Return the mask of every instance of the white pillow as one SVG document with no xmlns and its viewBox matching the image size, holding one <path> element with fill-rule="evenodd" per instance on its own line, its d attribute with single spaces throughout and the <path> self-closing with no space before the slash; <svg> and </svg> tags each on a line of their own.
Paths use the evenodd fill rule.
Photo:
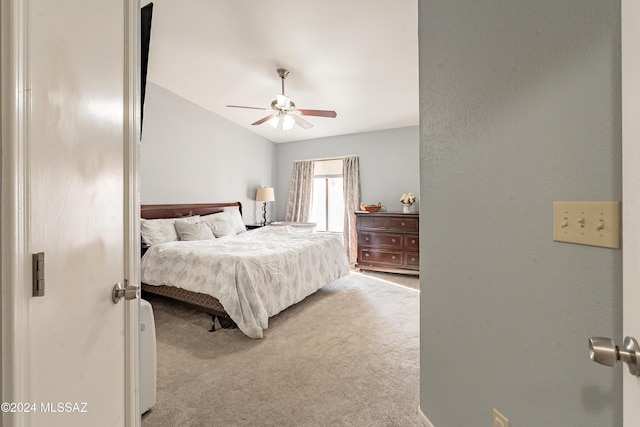
<svg viewBox="0 0 640 427">
<path fill-rule="evenodd" d="M 238 233 L 246 231 L 246 225 L 245 225 L 239 210 L 239 208 L 235 207 L 231 207 L 229 208 L 225 208 L 224 213 L 228 214 L 228 222 L 232 227 L 236 234 Z"/>
<path fill-rule="evenodd" d="M 204 222 L 190 223 L 183 221 L 176 221 L 174 225 L 180 240 L 184 241 L 205 240 L 215 239 L 211 229 Z"/>
<path fill-rule="evenodd" d="M 199 220 L 199 216 L 190 216 L 192 217 L 178 218 L 156 219 L 142 219 L 141 217 L 140 224 L 141 236 L 144 243 L 151 245 L 178 240 L 178 236 L 174 224 L 176 221 L 192 223 Z"/>
<path fill-rule="evenodd" d="M 215 219 L 225 219 L 226 221 L 227 216 L 227 212 L 217 212 L 219 213 L 210 214 L 201 216 L 201 221 L 202 221 L 208 224 L 211 221 Z"/>
<path fill-rule="evenodd" d="M 202 221 L 210 228 L 216 238 L 223 237 L 228 235 L 232 235 L 236 234 L 235 231 L 228 221 L 228 216 L 226 212 L 222 212 L 214 214 L 207 215 L 202 217 Z"/>
</svg>

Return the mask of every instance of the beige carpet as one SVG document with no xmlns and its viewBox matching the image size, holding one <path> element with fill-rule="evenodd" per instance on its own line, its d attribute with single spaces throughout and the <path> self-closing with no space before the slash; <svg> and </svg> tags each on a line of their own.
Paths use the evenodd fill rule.
<svg viewBox="0 0 640 427">
<path fill-rule="evenodd" d="M 407 275 L 401 274 L 380 272 L 374 271 L 366 271 L 362 270 L 361 274 L 372 277 L 388 281 L 405 286 L 418 290 L 420 289 L 419 282 L 419 277 L 414 275 Z"/>
<path fill-rule="evenodd" d="M 156 324 L 158 355 L 157 404 L 141 419 L 144 426 L 421 426 L 418 415 L 419 393 L 419 292 L 375 278 L 355 273 L 328 286 L 271 319 L 263 340 L 250 339 L 237 329 L 208 332 L 210 319 L 207 315 L 161 298 L 146 297 L 153 305 Z"/>
</svg>

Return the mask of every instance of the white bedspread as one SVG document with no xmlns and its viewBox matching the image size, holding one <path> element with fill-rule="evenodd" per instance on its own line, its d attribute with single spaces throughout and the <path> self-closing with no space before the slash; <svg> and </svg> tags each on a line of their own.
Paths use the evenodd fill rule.
<svg viewBox="0 0 640 427">
<path fill-rule="evenodd" d="M 228 314 L 246 335 L 253 338 L 262 338 L 264 329 L 268 328 L 268 318 L 303 299 L 320 288 L 349 273 L 349 266 L 343 245 L 336 237 L 324 234 L 312 233 L 297 230 L 291 227 L 265 227 L 247 232 L 213 240 L 168 242 L 155 245 L 148 249 L 141 261 L 141 282 L 151 285 L 168 285 L 211 295 L 219 300 Z"/>
</svg>

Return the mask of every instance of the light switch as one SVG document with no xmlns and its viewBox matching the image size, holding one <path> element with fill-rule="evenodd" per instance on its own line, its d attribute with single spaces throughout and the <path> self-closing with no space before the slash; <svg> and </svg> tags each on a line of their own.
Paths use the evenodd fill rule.
<svg viewBox="0 0 640 427">
<path fill-rule="evenodd" d="M 564 242 L 610 248 L 620 248 L 620 224 L 621 220 L 620 207 L 620 202 L 553 202 L 553 241 Z"/>
</svg>

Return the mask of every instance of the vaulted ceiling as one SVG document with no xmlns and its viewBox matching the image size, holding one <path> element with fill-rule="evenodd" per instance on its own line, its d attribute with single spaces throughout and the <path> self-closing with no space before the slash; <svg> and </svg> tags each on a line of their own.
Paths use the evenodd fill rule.
<svg viewBox="0 0 640 427">
<path fill-rule="evenodd" d="M 202 107 L 274 142 L 284 142 L 418 125 L 418 67 L 417 0 L 299 0 L 291 1 L 255 0 L 152 0 L 154 5 L 148 75 L 148 80 Z M 295 101 L 297 108 L 335 110 L 337 118 L 305 117 L 314 126 L 309 130 L 296 126 L 290 131 L 279 132 L 266 123 L 255 127 L 250 124 L 270 113 L 259 110 L 228 108 L 227 104 L 268 108 L 282 88 L 276 68 L 286 68 L 291 72 L 285 82 L 285 93 Z"/>
</svg>

